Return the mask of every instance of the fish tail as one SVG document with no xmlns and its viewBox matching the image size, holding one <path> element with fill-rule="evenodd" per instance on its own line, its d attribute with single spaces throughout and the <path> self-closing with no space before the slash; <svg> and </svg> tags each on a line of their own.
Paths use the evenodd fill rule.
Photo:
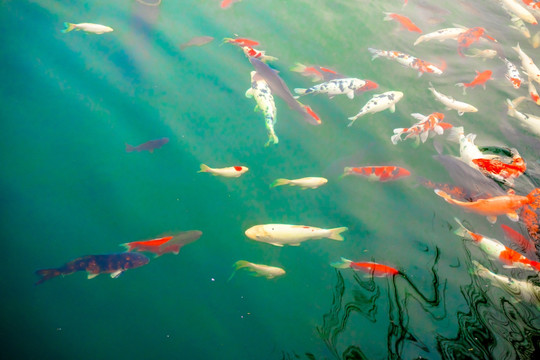
<svg viewBox="0 0 540 360">
<path fill-rule="evenodd" d="M 198 171 L 199 173 L 202 172 L 209 172 L 210 168 L 210 167 L 205 164 L 201 164 L 200 166 L 200 170 Z"/>
<path fill-rule="evenodd" d="M 395 135 L 391 136 L 391 141 L 394 145 L 398 144 L 396 143 L 401 140 L 401 134 L 404 129 L 402 128 L 397 128 L 393 130 Z"/>
<path fill-rule="evenodd" d="M 303 72 L 306 70 L 307 66 L 304 65 L 300 63 L 294 63 L 296 64 L 291 67 L 290 66 L 290 71 L 302 73 Z"/>
<path fill-rule="evenodd" d="M 290 183 L 290 180 L 281 178 L 280 179 L 276 179 L 275 181 L 271 183 L 270 188 L 271 188 L 288 184 Z"/>
<path fill-rule="evenodd" d="M 463 95 L 466 95 L 466 87 L 467 87 L 465 83 L 457 83 L 454 85 L 459 86 L 461 86 L 463 89 Z"/>
<path fill-rule="evenodd" d="M 372 52 L 372 60 L 376 59 L 377 58 L 381 55 L 379 50 L 372 48 L 368 48 L 368 50 L 371 54 Z"/>
<path fill-rule="evenodd" d="M 331 266 L 336 268 L 341 269 L 349 268 L 352 262 L 352 261 L 345 258 L 341 257 L 341 260 L 337 262 L 334 262 L 330 264 Z"/>
<path fill-rule="evenodd" d="M 415 46 L 420 43 L 424 41 L 425 37 L 423 35 L 419 37 L 418 37 L 416 41 L 415 41 L 413 45 Z"/>
<path fill-rule="evenodd" d="M 265 147 L 267 147 L 273 144 L 278 144 L 279 142 L 279 141 L 278 137 L 274 134 L 270 135 L 269 134 L 269 138 L 265 145 Z"/>
<path fill-rule="evenodd" d="M 353 167 L 345 167 L 344 170 L 343 174 L 338 177 L 341 179 L 346 176 L 351 174 L 352 168 Z"/>
<path fill-rule="evenodd" d="M 441 197 L 446 201 L 450 203 L 452 203 L 453 200 L 451 196 L 445 192 L 439 189 L 434 189 L 434 191 L 437 195 Z M 457 219 L 456 220 L 457 222 Z"/>
<path fill-rule="evenodd" d="M 35 274 L 41 277 L 34 285 L 38 285 L 50 279 L 58 276 L 62 274 L 60 270 L 56 268 L 51 268 L 53 269 L 41 269 L 36 271 Z"/>
<path fill-rule="evenodd" d="M 66 33 L 71 31 L 75 29 L 76 28 L 76 24 L 65 22 L 64 23 L 65 29 L 62 30 L 62 33 Z"/>
<path fill-rule="evenodd" d="M 307 91 L 307 89 L 303 88 L 295 88 L 294 91 L 297 94 L 301 95 L 305 95 Z"/>
<path fill-rule="evenodd" d="M 329 229 L 330 233 L 330 235 L 326 238 L 338 241 L 342 241 L 345 239 L 339 234 L 341 233 L 348 230 L 348 228 L 346 227 L 341 227 L 337 228 Z"/>
<path fill-rule="evenodd" d="M 447 140 L 450 141 L 454 142 L 459 143 L 460 137 L 464 135 L 464 128 L 462 127 L 451 127 L 447 132 Z"/>
<path fill-rule="evenodd" d="M 239 260 L 233 264 L 234 269 L 227 281 L 228 282 L 233 278 L 235 274 L 239 269 L 244 268 L 249 266 L 249 262 L 248 262 L 244 260 Z"/>
<path fill-rule="evenodd" d="M 469 239 L 473 239 L 473 237 L 471 231 L 466 228 L 457 218 L 455 218 L 453 219 L 457 222 L 460 227 L 454 231 L 455 234 L 461 237 L 463 237 Z"/>
<path fill-rule="evenodd" d="M 263 59 L 262 60 L 263 62 L 274 61 L 280 60 L 278 58 L 273 56 L 265 55 Z"/>
<path fill-rule="evenodd" d="M 132 152 L 136 150 L 136 148 L 135 147 L 130 145 L 126 143 L 125 146 L 125 151 L 129 153 L 130 152 Z"/>
</svg>

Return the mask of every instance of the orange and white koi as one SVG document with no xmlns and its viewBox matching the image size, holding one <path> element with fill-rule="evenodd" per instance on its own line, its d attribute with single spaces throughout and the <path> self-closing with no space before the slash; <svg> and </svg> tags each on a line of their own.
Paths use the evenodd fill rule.
<svg viewBox="0 0 540 360">
<path fill-rule="evenodd" d="M 155 254 L 157 257 L 167 253 L 179 254 L 180 248 L 187 244 L 191 243 L 201 238 L 202 232 L 197 230 L 192 230 L 190 231 L 185 231 L 177 233 L 173 235 L 155 239 L 142 241 L 138 241 L 122 244 L 127 250 L 129 252 L 133 251 L 144 252 L 149 252 Z"/>
<path fill-rule="evenodd" d="M 257 50 L 251 47 L 247 46 L 242 46 L 244 47 L 241 47 L 246 57 L 254 57 L 264 62 L 271 61 L 275 61 L 279 59 L 273 56 L 266 55 L 264 50 Z"/>
<path fill-rule="evenodd" d="M 507 71 L 505 75 L 505 78 L 510 81 L 515 89 L 519 89 L 523 81 L 520 75 L 519 71 L 515 65 L 507 59 L 501 57 L 501 59 L 505 62 L 507 69 Z"/>
<path fill-rule="evenodd" d="M 336 79 L 316 85 L 306 89 L 302 88 L 294 88 L 295 93 L 301 96 L 309 94 L 327 94 L 331 98 L 337 95 L 345 94 L 349 99 L 353 99 L 355 92 L 362 91 L 367 88 L 372 89 L 377 88 L 379 85 L 373 82 L 355 78 L 343 78 L 339 79 Z"/>
<path fill-rule="evenodd" d="M 344 172 L 341 177 L 349 175 L 353 175 L 366 177 L 369 181 L 375 181 L 384 182 L 396 180 L 401 178 L 410 176 L 411 173 L 408 170 L 401 167 L 393 166 L 365 166 L 363 167 L 345 167 Z"/>
<path fill-rule="evenodd" d="M 492 76 L 492 72 L 491 70 L 487 70 L 480 73 L 480 72 L 476 71 L 476 77 L 469 83 L 457 83 L 456 86 L 459 86 L 463 87 L 463 95 L 466 95 L 466 88 L 473 88 L 478 85 L 482 85 L 485 91 L 486 87 L 485 83 L 489 80 L 492 79 L 491 74 Z"/>
<path fill-rule="evenodd" d="M 200 164 L 200 170 L 197 172 L 203 172 L 210 173 L 215 176 L 232 177 L 238 177 L 240 176 L 249 170 L 247 167 L 243 166 L 235 166 L 223 168 L 211 168 L 204 164 Z"/>
<path fill-rule="evenodd" d="M 397 51 L 392 51 L 380 50 L 372 48 L 368 48 L 369 52 L 373 53 L 372 60 L 373 60 L 379 57 L 383 57 L 394 60 L 404 66 L 414 69 L 418 71 L 418 76 L 420 76 L 424 73 L 433 73 L 439 75 L 443 74 L 443 69 L 438 67 L 433 64 L 410 55 Z"/>
<path fill-rule="evenodd" d="M 486 38 L 496 43 L 495 39 L 485 34 L 485 29 L 480 27 L 474 27 L 467 30 L 459 35 L 457 39 L 458 45 L 457 51 L 460 56 L 464 57 L 463 50 L 465 48 L 467 48 L 475 42 L 476 42 L 482 37 Z"/>
<path fill-rule="evenodd" d="M 349 127 L 360 117 L 370 113 L 376 113 L 384 110 L 389 109 L 391 113 L 395 112 L 395 104 L 400 101 L 403 97 L 403 93 L 398 91 L 389 91 L 384 93 L 374 95 L 362 108 L 359 113 L 352 117 L 347 118 L 352 121 L 348 125 Z"/>
<path fill-rule="evenodd" d="M 529 77 L 529 80 L 533 80 L 540 84 L 540 70 L 533 61 L 520 47 L 518 42 L 517 47 L 512 47 L 518 54 L 521 60 L 523 69 L 525 74 Z"/>
<path fill-rule="evenodd" d="M 459 224 L 460 228 L 455 231 L 456 235 L 472 240 L 477 245 L 492 259 L 498 260 L 504 264 L 503 267 L 508 268 L 519 268 L 527 270 L 540 271 L 540 263 L 529 259 L 512 249 L 507 247 L 498 241 L 498 240 L 486 237 L 480 234 L 475 233 L 466 228 L 456 217 L 455 221 Z"/>
<path fill-rule="evenodd" d="M 395 146 L 399 140 L 401 142 L 401 135 L 407 134 L 403 140 L 411 138 L 415 138 L 417 143 L 420 141 L 423 143 L 430 137 L 443 134 L 445 129 L 453 128 L 451 124 L 443 122 L 444 114 L 436 112 L 426 116 L 418 113 L 415 113 L 410 115 L 419 121 L 409 128 L 397 128 L 393 130 L 394 135 L 390 137 L 392 142 Z"/>
<path fill-rule="evenodd" d="M 328 81 L 337 78 L 341 78 L 346 77 L 339 74 L 335 71 L 325 67 L 319 66 L 309 66 L 299 63 L 297 63 L 289 69 L 292 71 L 297 72 L 304 76 L 308 77 L 312 77 L 312 81 L 316 82 L 317 81 Z"/>
<path fill-rule="evenodd" d="M 422 33 L 422 30 L 416 25 L 407 17 L 399 14 L 394 13 L 384 12 L 385 16 L 383 20 L 386 21 L 390 21 L 394 20 L 399 22 L 403 28 L 411 32 L 415 32 Z"/>
<path fill-rule="evenodd" d="M 530 95 L 532 101 L 536 103 L 536 104 L 540 106 L 540 96 L 537 91 L 531 79 L 529 79 L 528 86 L 529 95 Z"/>
<path fill-rule="evenodd" d="M 300 225 L 276 224 L 267 224 L 263 225 L 257 225 L 250 228 L 245 231 L 245 235 L 249 238 L 255 241 L 268 243 L 272 245 L 281 247 L 285 245 L 295 246 L 299 246 L 302 242 L 310 240 L 326 238 L 333 240 L 340 241 L 344 240 L 340 234 L 349 229 L 346 227 L 342 227 L 330 229 L 324 229 L 310 226 Z"/>
<path fill-rule="evenodd" d="M 227 42 L 228 43 L 239 46 L 240 47 L 245 47 L 243 46 L 251 47 L 259 45 L 259 42 L 246 38 L 223 38 L 223 43 Z"/>
<path fill-rule="evenodd" d="M 444 28 L 446 29 L 441 29 L 434 32 L 423 35 L 417 38 L 413 45 L 417 46 L 416 45 L 422 42 L 426 41 L 437 40 L 441 42 L 448 39 L 456 39 L 457 41 L 458 36 L 467 30 L 463 28 Z"/>
<path fill-rule="evenodd" d="M 507 114 L 512 117 L 518 119 L 523 127 L 538 137 L 540 137 L 540 117 L 530 114 L 522 113 L 517 111 L 515 101 L 521 98 L 517 98 L 514 102 L 509 99 L 506 99 L 508 107 Z"/>
<path fill-rule="evenodd" d="M 399 274 L 399 270 L 389 266 L 372 262 L 354 262 L 348 259 L 341 257 L 341 261 L 331 263 L 330 266 L 340 269 L 345 269 L 350 268 L 356 271 L 360 271 L 364 272 L 368 275 L 371 275 L 377 277 L 382 277 L 391 276 Z"/>
<path fill-rule="evenodd" d="M 478 168 L 481 172 L 500 181 L 503 180 L 509 180 L 511 181 L 523 174 L 526 170 L 526 164 L 525 162 L 516 149 L 511 149 L 512 155 L 511 163 L 506 163 L 494 158 L 481 158 L 473 159 L 472 161 Z"/>
<path fill-rule="evenodd" d="M 525 7 L 520 4 L 515 0 L 500 0 L 501 6 L 508 12 L 528 23 L 535 25 L 538 23 L 535 18 L 533 14 Z"/>
<path fill-rule="evenodd" d="M 437 100 L 445 105 L 448 109 L 452 109 L 457 111 L 459 116 L 462 116 L 466 112 L 476 112 L 479 110 L 472 105 L 464 102 L 457 101 L 452 97 L 441 93 L 436 90 L 431 83 L 429 83 L 430 87 L 428 89 L 431 91 Z"/>
</svg>

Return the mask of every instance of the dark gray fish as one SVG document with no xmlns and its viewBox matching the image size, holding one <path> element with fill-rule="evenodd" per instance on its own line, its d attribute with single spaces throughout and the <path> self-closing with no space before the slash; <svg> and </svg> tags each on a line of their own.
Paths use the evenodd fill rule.
<svg viewBox="0 0 540 360">
<path fill-rule="evenodd" d="M 156 149 L 160 148 L 164 145 L 169 142 L 169 138 L 164 137 L 159 139 L 151 140 L 149 141 L 134 147 L 128 144 L 126 144 L 126 152 L 130 152 L 137 151 L 137 152 L 144 151 L 148 151 L 151 153 Z"/>
<path fill-rule="evenodd" d="M 259 60 L 253 57 L 250 57 L 250 61 L 256 71 L 266 82 L 270 88 L 273 95 L 277 95 L 281 98 L 288 104 L 289 108 L 301 114 L 305 121 L 313 125 L 320 125 L 320 119 L 307 107 L 295 99 L 290 91 L 280 76 L 277 75 L 277 71 L 271 68 L 266 64 Z"/>
<path fill-rule="evenodd" d="M 187 42 L 180 44 L 180 50 L 183 50 L 188 47 L 195 46 L 201 46 L 209 43 L 213 41 L 215 37 L 207 36 L 199 36 L 193 38 Z"/>
</svg>

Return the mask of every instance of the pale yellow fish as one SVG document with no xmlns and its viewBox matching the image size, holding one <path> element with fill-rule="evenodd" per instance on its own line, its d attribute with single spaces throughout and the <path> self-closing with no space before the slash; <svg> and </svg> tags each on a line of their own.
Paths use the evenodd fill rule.
<svg viewBox="0 0 540 360">
<path fill-rule="evenodd" d="M 256 241 L 268 243 L 280 247 L 284 245 L 297 246 L 302 242 L 310 240 L 326 238 L 339 241 L 343 241 L 343 237 L 339 234 L 349 229 L 347 227 L 343 227 L 331 229 L 324 229 L 315 227 L 300 225 L 276 224 L 267 224 L 263 225 L 257 225 L 250 228 L 245 231 L 246 236 L 251 239 Z"/>
<path fill-rule="evenodd" d="M 238 270 L 243 268 L 253 273 L 254 276 L 263 277 L 270 279 L 285 275 L 286 273 L 284 269 L 277 267 L 254 263 L 243 260 L 239 260 L 233 264 L 234 270 L 230 277 L 229 277 L 228 281 L 232 279 L 232 278 Z"/>
<path fill-rule="evenodd" d="M 243 166 L 235 166 L 223 168 L 211 168 L 205 164 L 201 164 L 200 166 L 200 170 L 197 172 L 205 172 L 210 173 L 215 176 L 232 177 L 238 177 L 240 176 L 249 170 L 247 167 Z"/>
<path fill-rule="evenodd" d="M 307 188 L 315 189 L 327 183 L 329 181 L 325 178 L 321 177 L 307 177 L 303 178 L 295 179 L 292 180 L 280 178 L 275 180 L 270 186 L 271 187 L 281 186 L 284 185 L 299 186 L 303 189 L 309 189 Z"/>
<path fill-rule="evenodd" d="M 65 33 L 69 32 L 73 30 L 79 31 L 81 30 L 88 33 L 101 34 L 111 32 L 114 30 L 111 27 L 103 25 L 98 24 L 86 23 L 82 23 L 76 24 L 64 22 L 65 30 L 64 28 L 61 32 Z"/>
</svg>

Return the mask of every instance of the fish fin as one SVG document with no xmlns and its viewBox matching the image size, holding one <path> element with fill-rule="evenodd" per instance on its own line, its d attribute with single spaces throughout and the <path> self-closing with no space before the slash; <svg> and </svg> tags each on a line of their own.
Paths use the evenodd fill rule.
<svg viewBox="0 0 540 360">
<path fill-rule="evenodd" d="M 136 148 L 126 143 L 125 146 L 125 151 L 129 153 L 130 152 L 132 152 L 136 150 Z"/>
<path fill-rule="evenodd" d="M 210 168 L 206 165 L 205 164 L 201 164 L 200 166 L 200 170 L 198 171 L 199 173 L 202 172 L 209 172 Z"/>
<path fill-rule="evenodd" d="M 38 285 L 50 279 L 58 276 L 62 274 L 60 270 L 59 270 L 55 268 L 51 269 L 41 269 L 36 271 L 35 274 L 41 277 L 34 285 Z"/>
<path fill-rule="evenodd" d="M 253 96 L 254 90 L 253 88 L 248 88 L 250 89 L 247 89 L 245 93 L 245 97 L 250 98 L 254 97 Z"/>
<path fill-rule="evenodd" d="M 65 29 L 61 30 L 63 34 L 71 31 L 75 29 L 76 28 L 76 24 L 65 22 L 64 23 Z"/>
<path fill-rule="evenodd" d="M 119 246 L 121 246 L 125 248 L 127 252 L 129 252 L 133 250 L 133 249 L 137 246 L 132 243 L 122 243 L 124 244 L 119 244 Z"/>
<path fill-rule="evenodd" d="M 391 136 L 391 141 L 394 145 L 398 144 L 396 143 L 401 140 L 401 133 L 396 133 L 395 135 Z M 394 129 L 394 133 L 397 130 L 401 130 L 399 129 Z"/>
<path fill-rule="evenodd" d="M 382 19 L 385 21 L 390 21 L 395 20 L 391 17 L 392 13 L 388 12 L 383 12 L 386 16 Z"/>
<path fill-rule="evenodd" d="M 237 261 L 233 264 L 234 270 L 230 276 L 227 281 L 228 282 L 232 279 L 236 272 L 240 269 L 249 266 L 249 262 L 248 262 L 244 260 L 241 260 Z"/>
<path fill-rule="evenodd" d="M 352 100 L 353 98 L 354 100 L 354 91 L 348 91 L 350 92 L 346 92 L 348 93 L 346 94 L 348 98 Z"/>
<path fill-rule="evenodd" d="M 418 37 L 414 43 L 413 45 L 415 46 L 420 43 L 424 41 L 425 37 L 423 35 L 419 37 Z"/>
<path fill-rule="evenodd" d="M 116 271 L 110 274 L 111 278 L 117 278 L 122 274 L 123 270 L 119 270 L 117 271 Z"/>
<path fill-rule="evenodd" d="M 277 243 L 269 243 L 269 244 L 279 247 L 283 247 L 283 244 Z"/>
<path fill-rule="evenodd" d="M 302 244 L 298 243 L 290 243 L 287 245 L 292 246 L 299 246 Z"/>
<path fill-rule="evenodd" d="M 461 86 L 463 89 L 463 95 L 466 95 L 466 87 L 464 83 L 458 83 L 454 84 L 457 86 Z"/>
<path fill-rule="evenodd" d="M 394 113 L 396 111 L 396 107 L 395 104 L 392 104 L 390 108 L 389 109 L 391 113 Z"/>
<path fill-rule="evenodd" d="M 307 89 L 303 88 L 295 88 L 294 91 L 296 94 L 302 95 L 306 94 Z"/>
<path fill-rule="evenodd" d="M 279 178 L 281 179 L 277 179 L 270 184 L 270 188 L 274 188 L 273 187 L 285 185 L 290 183 L 290 180 L 286 179 Z"/>
<path fill-rule="evenodd" d="M 425 143 L 426 139 L 427 140 L 429 133 L 430 132 L 425 131 L 420 134 L 420 139 L 422 143 Z"/>
<path fill-rule="evenodd" d="M 99 275 L 99 273 L 88 273 L 88 279 L 92 279 Z"/>
<path fill-rule="evenodd" d="M 333 267 L 340 269 L 350 268 L 352 261 L 342 257 L 340 261 L 331 263 L 330 265 Z"/>
<path fill-rule="evenodd" d="M 373 60 L 379 57 L 379 55 L 380 57 L 379 50 L 372 48 L 368 48 L 368 51 L 372 53 L 372 59 L 370 60 Z"/>
<path fill-rule="evenodd" d="M 513 213 L 508 213 L 506 214 L 509 219 L 514 222 L 515 222 L 519 221 L 519 217 L 517 213 L 515 212 L 511 212 Z"/>
<path fill-rule="evenodd" d="M 304 72 L 306 69 L 308 67 L 300 63 L 294 63 L 296 64 L 291 67 L 290 66 L 290 71 L 297 72 Z"/>
<path fill-rule="evenodd" d="M 492 224 L 495 224 L 497 220 L 497 217 L 495 216 L 487 216 L 487 220 Z"/>
<path fill-rule="evenodd" d="M 455 234 L 461 237 L 462 237 L 469 239 L 473 239 L 471 231 L 466 228 L 457 218 L 454 218 L 454 220 L 458 223 L 459 227 L 459 228 L 454 231 Z"/>
<path fill-rule="evenodd" d="M 458 115 L 461 116 L 465 113 L 462 111 L 458 111 Z"/>
<path fill-rule="evenodd" d="M 348 230 L 348 228 L 346 227 L 341 227 L 337 228 L 329 229 L 330 233 L 330 235 L 326 238 L 338 241 L 342 241 L 345 239 L 339 234 L 341 233 Z"/>
</svg>

